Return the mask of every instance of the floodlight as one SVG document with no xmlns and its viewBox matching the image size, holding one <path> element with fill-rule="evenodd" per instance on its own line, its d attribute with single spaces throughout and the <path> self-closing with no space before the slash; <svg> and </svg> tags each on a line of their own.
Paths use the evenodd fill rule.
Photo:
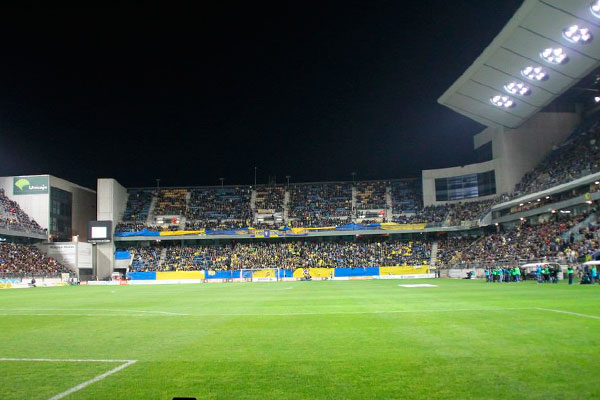
<svg viewBox="0 0 600 400">
<path fill-rule="evenodd" d="M 496 106 L 500 107 L 509 108 L 514 106 L 515 104 L 514 100 L 507 96 L 499 95 L 497 95 L 491 98 L 490 99 L 491 103 Z"/>
<path fill-rule="evenodd" d="M 540 53 L 540 57 L 545 61 L 549 63 L 557 65 L 566 63 L 569 60 L 565 52 L 562 48 L 547 48 Z"/>
<path fill-rule="evenodd" d="M 591 5 L 590 8 L 591 12 L 596 18 L 600 18 L 600 0 L 594 0 Z"/>
<path fill-rule="evenodd" d="M 528 66 L 521 70 L 521 74 L 531 80 L 540 81 L 542 81 L 548 79 L 548 74 L 544 71 L 542 67 L 541 67 Z"/>
<path fill-rule="evenodd" d="M 529 95 L 531 91 L 530 87 L 524 84 L 525 83 L 517 82 L 513 81 L 508 83 L 504 85 L 504 89 L 509 93 L 515 95 L 521 95 L 519 96 Z"/>
<path fill-rule="evenodd" d="M 600 102 L 600 96 L 595 96 L 594 99 L 595 102 L 598 103 Z"/>
<path fill-rule="evenodd" d="M 573 25 L 569 27 L 564 29 L 563 30 L 563 37 L 570 42 L 577 44 L 582 43 L 584 44 L 590 42 L 592 38 L 592 36 L 588 28 L 583 28 L 577 25 Z"/>
</svg>

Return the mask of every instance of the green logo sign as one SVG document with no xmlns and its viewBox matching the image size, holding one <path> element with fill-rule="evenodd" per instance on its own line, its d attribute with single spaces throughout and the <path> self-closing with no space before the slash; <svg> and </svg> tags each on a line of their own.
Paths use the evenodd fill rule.
<svg viewBox="0 0 600 400">
<path fill-rule="evenodd" d="M 13 195 L 32 194 L 44 194 L 48 193 L 49 189 L 49 180 L 48 176 L 29 176 L 25 177 L 13 177 Z"/>
</svg>

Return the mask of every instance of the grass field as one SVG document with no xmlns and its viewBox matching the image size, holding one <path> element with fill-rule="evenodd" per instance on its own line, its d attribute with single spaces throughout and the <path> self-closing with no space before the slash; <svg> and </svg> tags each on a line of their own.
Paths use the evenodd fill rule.
<svg viewBox="0 0 600 400">
<path fill-rule="evenodd" d="M 0 380 L 0 399 L 49 399 L 117 367 L 123 368 L 64 397 L 70 399 L 169 399 L 175 396 L 191 396 L 204 399 L 458 399 L 475 398 L 498 399 L 583 399 L 600 398 L 600 286 L 538 285 L 532 282 L 505 284 L 440 279 L 423 281 L 382 280 L 139 286 L 66 287 L 0 291 Z M 398 284 L 431 283 L 439 287 L 405 288 Z M 126 360 L 138 360 L 125 366 Z"/>
</svg>

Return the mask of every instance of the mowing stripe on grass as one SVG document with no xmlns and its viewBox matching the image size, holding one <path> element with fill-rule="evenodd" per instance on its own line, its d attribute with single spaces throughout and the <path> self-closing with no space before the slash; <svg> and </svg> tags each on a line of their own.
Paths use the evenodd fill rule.
<svg viewBox="0 0 600 400">
<path fill-rule="evenodd" d="M 364 311 L 335 311 L 313 312 L 279 313 L 215 313 L 193 314 L 128 314 L 76 313 L 0 313 L 0 316 L 57 316 L 116 317 L 164 317 L 177 316 L 200 317 L 226 317 L 230 316 L 235 317 L 247 317 L 302 316 L 335 315 L 357 315 L 380 314 L 393 314 L 410 313 L 414 314 L 425 313 L 439 313 L 472 312 L 502 311 L 525 310 L 533 310 L 537 308 L 526 307 L 524 308 L 499 308 L 477 309 L 466 308 L 462 309 L 447 309 L 425 310 L 386 310 Z"/>
<path fill-rule="evenodd" d="M 568 311 L 552 309 L 542 308 L 537 308 L 537 307 L 534 309 L 538 310 L 565 314 L 577 316 L 587 318 L 600 320 L 600 316 L 591 315 L 578 313 Z"/>
<path fill-rule="evenodd" d="M 115 309 L 93 308 L 37 308 L 35 309 L 0 309 L 0 311 L 33 311 L 37 312 L 48 311 L 108 311 L 112 312 L 135 313 L 153 314 L 176 315 L 189 315 L 184 313 L 178 313 L 165 311 L 149 310 L 121 309 Z"/>
<path fill-rule="evenodd" d="M 49 400 L 59 400 L 94 383 L 104 379 L 109 376 L 124 369 L 133 364 L 138 360 L 101 360 L 79 359 L 56 359 L 34 358 L 0 358 L 0 361 L 27 362 L 74 362 L 72 363 L 81 362 L 96 362 L 113 363 L 118 362 L 124 363 L 112 369 L 89 380 L 75 386 L 50 398 Z"/>
</svg>

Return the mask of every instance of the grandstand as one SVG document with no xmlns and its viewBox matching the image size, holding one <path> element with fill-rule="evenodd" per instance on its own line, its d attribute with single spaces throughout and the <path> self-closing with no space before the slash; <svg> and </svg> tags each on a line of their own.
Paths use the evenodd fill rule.
<svg viewBox="0 0 600 400">
<path fill-rule="evenodd" d="M 416 398 L 600 398 L 595 380 L 599 371 L 597 286 L 527 282 L 527 266 L 554 265 L 557 275 L 576 271 L 575 281 L 594 280 L 593 265 L 600 262 L 600 101 L 589 102 L 589 92 L 600 92 L 600 0 L 527 0 L 477 60 L 440 97 L 438 103 L 486 127 L 473 138 L 473 164 L 425 170 L 416 178 L 313 182 L 262 183 L 210 186 L 129 187 L 107 177 L 97 180 L 97 193 L 48 175 L 0 178 L 0 288 L 31 288 L 35 279 L 39 286 L 64 286 L 81 278 L 82 287 L 16 290 L 3 297 L 0 351 L 0 381 L 6 398 L 256 398 Z M 500 268 L 521 271 L 526 281 L 484 282 L 485 273 Z M 275 282 L 262 285 L 245 282 Z"/>
</svg>

